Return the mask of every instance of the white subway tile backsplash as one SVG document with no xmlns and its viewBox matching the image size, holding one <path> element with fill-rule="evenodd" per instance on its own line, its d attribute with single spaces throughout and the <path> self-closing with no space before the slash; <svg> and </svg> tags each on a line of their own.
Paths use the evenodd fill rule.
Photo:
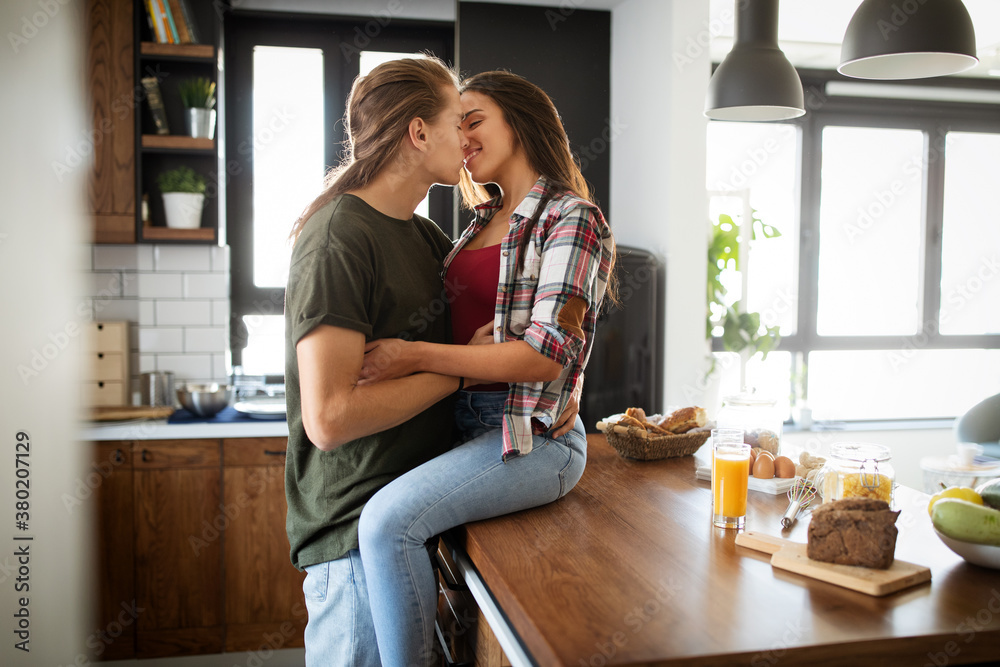
<svg viewBox="0 0 1000 667">
<path fill-rule="evenodd" d="M 182 280 L 183 275 L 179 273 L 149 273 L 143 272 L 137 274 L 138 290 L 140 296 L 145 299 L 156 298 L 181 298 L 183 294 Z"/>
<path fill-rule="evenodd" d="M 183 278 L 183 298 L 229 298 L 229 273 L 184 273 Z"/>
<path fill-rule="evenodd" d="M 155 270 L 154 257 L 154 246 L 150 245 L 138 245 L 138 271 L 151 271 Z"/>
<path fill-rule="evenodd" d="M 141 326 L 153 326 L 156 324 L 155 317 L 155 301 L 146 299 L 139 300 L 138 315 L 138 324 Z"/>
<path fill-rule="evenodd" d="M 138 370 L 136 374 L 151 372 L 157 370 L 156 363 L 157 356 L 153 354 L 139 354 Z"/>
<path fill-rule="evenodd" d="M 132 323 L 129 329 L 131 375 L 134 384 L 141 373 L 157 370 L 173 370 L 180 381 L 226 381 L 229 372 L 230 266 L 230 250 L 228 246 L 94 245 L 89 247 L 90 265 L 86 275 L 85 294 L 75 311 L 81 323 L 95 319 L 111 321 L 124 320 Z"/>
<path fill-rule="evenodd" d="M 140 296 L 139 291 L 139 274 L 135 272 L 123 272 L 122 277 L 122 295 L 128 297 L 136 297 Z"/>
<path fill-rule="evenodd" d="M 182 246 L 156 245 L 153 252 L 155 271 L 211 271 L 211 261 L 210 248 L 203 246 Z"/>
<path fill-rule="evenodd" d="M 227 349 L 228 341 L 228 329 L 224 327 L 192 327 L 184 329 L 184 352 L 199 352 L 222 353 Z"/>
<path fill-rule="evenodd" d="M 123 282 L 122 273 L 115 271 L 107 272 L 95 272 L 90 274 L 90 288 L 86 295 L 104 299 L 119 297 L 123 296 Z"/>
<path fill-rule="evenodd" d="M 119 299 L 101 299 L 95 308 L 97 312 L 97 317 L 102 320 L 113 321 L 123 320 L 131 322 L 137 322 L 139 318 L 139 303 L 137 299 L 131 298 L 123 298 Z"/>
<path fill-rule="evenodd" d="M 212 354 L 213 370 L 213 377 L 217 380 L 228 380 L 231 373 L 227 361 L 229 357 L 228 353 L 224 354 Z"/>
<path fill-rule="evenodd" d="M 155 301 L 155 309 L 156 325 L 161 326 L 181 325 L 194 326 L 207 326 L 211 324 L 211 302 L 206 300 L 180 300 L 178 301 Z"/>
<path fill-rule="evenodd" d="M 230 247 L 227 245 L 223 246 L 214 246 L 210 248 L 212 272 L 228 273 L 230 269 Z"/>
<path fill-rule="evenodd" d="M 142 327 L 139 332 L 139 350 L 143 353 L 177 353 L 185 351 L 184 342 L 184 330 L 178 327 Z"/>
<path fill-rule="evenodd" d="M 228 326 L 231 312 L 230 307 L 230 303 L 228 299 L 224 300 L 212 300 L 212 324 L 218 326 Z"/>
<path fill-rule="evenodd" d="M 139 250 L 141 246 L 135 245 L 94 245 L 93 250 L 93 270 L 98 271 L 116 270 L 135 271 L 140 270 Z"/>
<path fill-rule="evenodd" d="M 213 381 L 213 372 L 212 355 L 208 354 L 158 354 L 156 360 L 157 370 L 174 372 L 175 382 L 188 381 Z"/>
</svg>

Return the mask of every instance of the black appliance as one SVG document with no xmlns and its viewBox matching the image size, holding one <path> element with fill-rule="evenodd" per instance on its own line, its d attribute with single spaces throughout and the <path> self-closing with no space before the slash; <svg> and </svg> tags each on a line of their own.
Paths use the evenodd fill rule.
<svg viewBox="0 0 1000 667">
<path fill-rule="evenodd" d="M 580 414 L 588 433 L 597 432 L 596 423 L 604 417 L 624 411 L 629 407 L 641 407 L 650 412 L 662 410 L 665 307 L 665 273 L 663 263 L 653 254 L 641 249 L 618 245 L 617 252 L 618 305 L 613 305 L 606 300 L 597 324 L 595 342 L 586 371 Z"/>
</svg>

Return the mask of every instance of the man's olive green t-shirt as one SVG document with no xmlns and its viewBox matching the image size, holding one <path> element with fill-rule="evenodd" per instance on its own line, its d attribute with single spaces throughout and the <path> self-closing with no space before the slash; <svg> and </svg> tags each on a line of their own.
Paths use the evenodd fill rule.
<svg viewBox="0 0 1000 667">
<path fill-rule="evenodd" d="M 286 291 L 285 318 L 286 399 L 289 434 L 285 476 L 288 509 L 286 523 L 293 564 L 298 568 L 337 559 L 358 546 L 357 525 L 363 507 L 373 494 L 398 476 L 448 450 L 453 442 L 452 400 L 445 399 L 401 425 L 349 442 L 326 453 L 313 445 L 303 429 L 296 344 L 318 325 L 330 325 L 360 331 L 369 340 L 394 337 L 442 343 L 450 341 L 450 321 L 441 275 L 443 260 L 453 244 L 433 222 L 416 215 L 409 221 L 385 216 L 354 195 L 339 195 L 310 218 L 294 245 Z"/>
</svg>

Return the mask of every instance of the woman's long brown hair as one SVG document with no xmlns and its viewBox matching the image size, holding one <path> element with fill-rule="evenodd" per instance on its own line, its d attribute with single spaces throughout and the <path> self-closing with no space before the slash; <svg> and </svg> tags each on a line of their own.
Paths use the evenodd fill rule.
<svg viewBox="0 0 1000 667">
<path fill-rule="evenodd" d="M 397 155 L 412 119 L 420 117 L 429 122 L 436 118 L 447 104 L 442 88 L 458 86 L 458 76 L 437 57 L 396 59 L 379 65 L 367 75 L 355 79 L 348 100 L 344 118 L 346 154 L 341 164 L 327 173 L 322 193 L 310 204 L 294 223 L 290 235 L 294 243 L 311 216 L 337 196 L 369 185 Z"/>
<path fill-rule="evenodd" d="M 487 96 L 501 109 L 504 120 L 514 135 L 514 148 L 523 147 L 530 166 L 547 179 L 551 187 L 546 197 L 541 201 L 520 240 L 518 250 L 518 266 L 523 269 L 525 251 L 532 232 L 548 202 L 554 194 L 568 191 L 596 205 L 592 191 L 573 156 L 569 140 L 555 105 L 542 89 L 520 76 L 506 71 L 498 70 L 481 73 L 465 79 L 460 86 L 460 92 L 476 92 Z M 459 185 L 465 207 L 471 208 L 493 198 L 485 186 L 474 182 L 466 169 L 462 169 Z M 612 303 L 617 303 L 614 266 L 616 257 L 613 252 L 606 293 Z"/>
</svg>

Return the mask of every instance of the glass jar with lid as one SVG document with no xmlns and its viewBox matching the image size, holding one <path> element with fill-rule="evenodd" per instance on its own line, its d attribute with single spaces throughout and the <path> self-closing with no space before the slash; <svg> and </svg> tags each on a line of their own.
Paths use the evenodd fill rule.
<svg viewBox="0 0 1000 667">
<path fill-rule="evenodd" d="M 818 486 L 824 502 L 856 497 L 882 499 L 892 506 L 895 481 L 895 472 L 891 463 L 891 453 L 888 447 L 870 443 L 849 442 L 832 444 L 830 457 L 819 473 Z"/>
<path fill-rule="evenodd" d="M 725 397 L 723 405 L 715 422 L 719 428 L 736 428 L 744 430 L 744 441 L 752 447 L 759 447 L 778 456 L 782 434 L 783 419 L 778 410 L 776 400 L 750 393 L 741 393 Z"/>
</svg>

